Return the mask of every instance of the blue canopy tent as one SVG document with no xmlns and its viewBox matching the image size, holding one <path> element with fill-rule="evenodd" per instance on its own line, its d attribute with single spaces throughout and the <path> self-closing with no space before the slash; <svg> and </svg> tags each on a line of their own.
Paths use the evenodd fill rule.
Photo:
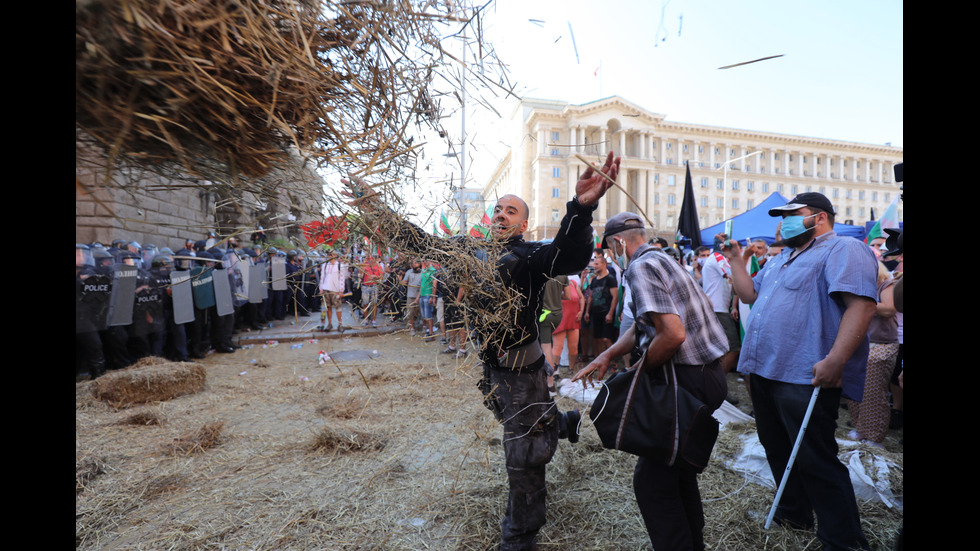
<svg viewBox="0 0 980 551">
<path fill-rule="evenodd" d="M 769 215 L 768 211 L 772 208 L 784 205 L 790 201 L 776 191 L 754 208 L 733 217 L 733 238 L 744 244 L 748 240 L 761 238 L 771 245 L 775 240 L 775 231 L 780 219 Z M 840 235 L 847 235 L 863 240 L 866 235 L 866 231 L 864 227 L 835 223 L 835 231 Z M 724 231 L 725 227 L 725 222 L 720 223 L 706 228 L 701 231 L 702 242 L 706 245 L 713 243 L 715 235 Z"/>
</svg>

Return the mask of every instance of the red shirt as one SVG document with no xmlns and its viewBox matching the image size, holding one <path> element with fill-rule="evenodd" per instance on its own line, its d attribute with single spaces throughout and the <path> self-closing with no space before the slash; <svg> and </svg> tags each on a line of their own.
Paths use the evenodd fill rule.
<svg viewBox="0 0 980 551">
<path fill-rule="evenodd" d="M 362 269 L 363 272 L 362 285 L 374 285 L 380 282 L 382 277 L 382 270 L 380 265 L 365 265 Z"/>
</svg>

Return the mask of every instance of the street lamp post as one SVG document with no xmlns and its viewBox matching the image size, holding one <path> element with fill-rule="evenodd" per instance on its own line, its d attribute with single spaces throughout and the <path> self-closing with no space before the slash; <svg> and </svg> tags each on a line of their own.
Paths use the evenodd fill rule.
<svg viewBox="0 0 980 551">
<path fill-rule="evenodd" d="M 728 219 L 727 213 L 728 205 L 728 194 L 727 173 L 729 164 L 755 156 L 764 153 L 760 150 L 734 159 L 728 160 L 724 163 L 723 168 L 723 221 Z"/>
</svg>

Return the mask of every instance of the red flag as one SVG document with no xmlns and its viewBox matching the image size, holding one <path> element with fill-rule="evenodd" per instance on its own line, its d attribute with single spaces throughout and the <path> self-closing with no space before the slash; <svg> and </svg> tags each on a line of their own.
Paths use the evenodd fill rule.
<svg viewBox="0 0 980 551">
<path fill-rule="evenodd" d="M 300 226 L 307 241 L 308 247 L 313 248 L 321 244 L 332 245 L 339 241 L 345 240 L 348 236 L 349 231 L 346 220 L 342 217 L 329 217 L 322 221 L 313 221 L 307 224 Z"/>
</svg>

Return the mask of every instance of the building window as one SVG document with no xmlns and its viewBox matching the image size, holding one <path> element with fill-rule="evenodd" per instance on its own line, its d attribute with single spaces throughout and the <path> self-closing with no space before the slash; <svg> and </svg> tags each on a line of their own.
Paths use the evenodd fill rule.
<svg viewBox="0 0 980 551">
<path fill-rule="evenodd" d="M 560 213 L 558 209 L 552 209 L 551 214 L 551 221 L 554 222 L 559 222 L 561 218 L 560 217 Z"/>
<path fill-rule="evenodd" d="M 719 190 L 723 190 L 724 188 L 724 180 L 722 179 L 718 179 L 717 181 L 716 188 Z"/>
<path fill-rule="evenodd" d="M 733 180 L 731 189 L 736 192 L 739 188 L 739 181 L 737 180 Z"/>
<path fill-rule="evenodd" d="M 559 149 L 555 148 L 554 147 L 551 151 L 552 156 L 560 156 L 560 152 Z"/>
<path fill-rule="evenodd" d="M 751 199 L 747 199 L 746 209 L 750 209 L 754 208 L 754 200 Z"/>
<path fill-rule="evenodd" d="M 837 198 L 839 198 L 839 190 L 838 188 L 834 188 L 832 191 L 832 197 L 836 199 Z"/>
<path fill-rule="evenodd" d="M 764 193 L 768 193 L 769 191 L 769 186 L 768 182 L 763 182 L 762 187 L 762 192 Z"/>
<path fill-rule="evenodd" d="M 748 181 L 746 185 L 746 186 L 747 191 L 751 191 L 750 192 L 754 190 L 754 182 L 752 181 Z"/>
<path fill-rule="evenodd" d="M 559 141 L 560 137 L 560 133 L 557 131 L 553 131 L 552 134 L 552 141 L 555 142 Z"/>
<path fill-rule="evenodd" d="M 701 188 L 707 188 L 709 184 L 708 179 L 707 177 L 702 177 L 701 180 Z"/>
<path fill-rule="evenodd" d="M 676 179 L 675 175 L 668 175 L 668 186 L 675 186 L 676 184 Z"/>
<path fill-rule="evenodd" d="M 560 178 L 561 176 L 561 168 L 559 167 L 554 167 L 553 170 L 553 177 L 556 178 Z"/>
<path fill-rule="evenodd" d="M 732 204 L 731 208 L 734 209 L 738 209 L 739 201 L 739 199 L 737 198 L 733 198 L 732 200 Z"/>
<path fill-rule="evenodd" d="M 722 208 L 724 207 L 723 202 L 723 198 L 720 197 L 716 199 L 716 204 L 717 208 Z"/>
<path fill-rule="evenodd" d="M 703 207 L 707 207 L 708 205 L 708 198 L 704 196 L 702 196 L 700 202 L 700 206 Z"/>
<path fill-rule="evenodd" d="M 668 194 L 668 206 L 672 206 L 676 204 L 676 198 L 674 194 Z"/>
<path fill-rule="evenodd" d="M 555 198 L 560 198 L 560 188 L 558 187 L 553 187 L 552 193 L 552 197 Z"/>
</svg>

